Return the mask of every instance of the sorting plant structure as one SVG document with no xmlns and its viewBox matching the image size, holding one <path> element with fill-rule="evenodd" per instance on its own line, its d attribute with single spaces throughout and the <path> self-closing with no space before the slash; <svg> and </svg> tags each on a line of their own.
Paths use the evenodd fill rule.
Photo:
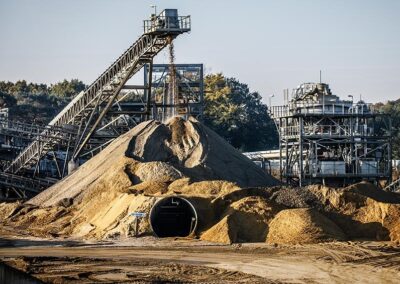
<svg viewBox="0 0 400 284">
<path fill-rule="evenodd" d="M 280 144 L 279 154 L 281 179 L 287 183 L 302 186 L 315 183 L 320 183 L 341 186 L 347 185 L 365 180 L 386 186 L 390 184 L 392 175 L 391 132 L 391 121 L 390 116 L 376 112 L 372 109 L 371 105 L 361 100 L 356 103 L 352 100 L 342 100 L 331 92 L 329 85 L 321 83 L 304 83 L 294 90 L 290 100 L 287 91 L 285 94 L 286 104 L 282 106 L 272 106 L 269 111 L 276 123 L 279 132 Z"/>
</svg>

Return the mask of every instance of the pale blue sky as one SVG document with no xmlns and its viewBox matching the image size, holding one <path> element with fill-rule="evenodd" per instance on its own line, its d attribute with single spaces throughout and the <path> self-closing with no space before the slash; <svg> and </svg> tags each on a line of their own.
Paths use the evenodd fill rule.
<svg viewBox="0 0 400 284">
<path fill-rule="evenodd" d="M 271 94 L 276 94 L 275 103 L 279 102 L 284 88 L 293 88 L 303 82 L 319 81 L 319 69 L 323 70 L 323 81 L 330 83 L 333 92 L 344 97 L 362 94 L 366 100 L 374 102 L 400 98 L 400 0 L 373 1 L 369 0 L 289 0 L 263 1 L 249 0 L 245 1 L 231 0 L 154 0 L 150 1 L 138 0 L 0 0 L 0 80 L 12 80 L 25 79 L 29 81 L 51 83 L 65 79 L 78 78 L 89 84 L 113 62 L 142 33 L 142 20 L 148 17 L 152 10 L 149 5 L 156 4 L 159 10 L 166 8 L 178 8 L 181 15 L 191 14 L 192 18 L 192 33 L 178 37 L 175 42 L 177 63 L 204 63 L 206 72 L 222 72 L 228 76 L 236 77 L 266 98 Z M 155 59 L 159 63 L 168 63 L 168 55 L 164 52 Z"/>
</svg>

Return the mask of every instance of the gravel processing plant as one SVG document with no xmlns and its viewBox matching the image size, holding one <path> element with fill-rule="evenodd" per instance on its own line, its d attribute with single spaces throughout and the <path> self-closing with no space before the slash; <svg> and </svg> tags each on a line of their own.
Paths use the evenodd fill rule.
<svg viewBox="0 0 400 284">
<path fill-rule="evenodd" d="M 244 154 L 202 123 L 203 85 L 203 66 L 196 64 L 174 64 L 173 40 L 191 29 L 190 16 L 179 16 L 176 9 L 167 9 L 145 21 L 143 35 L 85 90 L 80 93 L 46 126 L 28 134 L 23 125 L 12 122 L 2 123 L 2 135 L 23 135 L 29 141 L 1 171 L 0 236 L 0 283 L 334 283 L 397 283 L 400 270 L 400 195 L 396 192 L 399 182 L 392 177 L 390 133 L 381 136 L 376 120 L 391 122 L 390 118 L 377 114 L 365 103 L 354 104 L 333 95 L 326 83 L 307 83 L 296 89 L 292 98 L 288 96 L 284 106 L 271 108 L 270 115 L 275 120 L 280 136 L 280 147 L 277 157 L 280 175 L 273 174 L 265 168 L 272 152 Z M 60 153 L 65 157 L 53 169 L 54 175 L 45 174 L 42 161 Z M 153 65 L 153 59 L 163 48 L 169 48 L 170 65 Z M 141 69 L 146 69 L 144 86 L 127 85 L 127 81 Z M 169 75 L 158 76 L 157 87 L 152 72 Z M 138 100 L 138 90 L 144 91 Z"/>
</svg>

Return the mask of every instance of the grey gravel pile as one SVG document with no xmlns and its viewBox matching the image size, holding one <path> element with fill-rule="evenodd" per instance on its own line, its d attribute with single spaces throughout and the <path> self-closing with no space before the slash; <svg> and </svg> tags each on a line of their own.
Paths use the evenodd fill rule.
<svg viewBox="0 0 400 284">
<path fill-rule="evenodd" d="M 316 196 L 306 188 L 298 188 L 280 187 L 282 188 L 275 187 L 276 191 L 272 193 L 269 199 L 274 201 L 279 204 L 283 205 L 290 208 L 314 208 L 319 209 L 323 207 L 323 206 Z"/>
</svg>

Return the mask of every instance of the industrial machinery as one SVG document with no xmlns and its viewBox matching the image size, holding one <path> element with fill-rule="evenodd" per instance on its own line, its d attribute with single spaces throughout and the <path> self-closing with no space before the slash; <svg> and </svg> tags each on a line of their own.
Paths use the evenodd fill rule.
<svg viewBox="0 0 400 284">
<path fill-rule="evenodd" d="M 137 122 L 133 118 L 149 119 L 151 114 L 151 102 L 153 58 L 179 35 L 190 31 L 191 27 L 190 16 L 179 16 L 176 9 L 166 9 L 158 15 L 152 15 L 150 20 L 144 20 L 144 32 L 135 43 L 131 46 L 84 91 L 78 94 L 48 125 L 35 128 L 33 137 L 31 132 L 23 136 L 33 140 L 6 166 L 0 176 L 0 198 L 27 198 L 27 193 L 39 191 L 33 186 L 40 179 L 41 190 L 45 182 L 52 183 L 55 179 L 47 179 L 42 182 L 43 177 L 40 172 L 41 160 L 51 152 L 63 150 L 65 152 L 63 165 L 61 166 L 59 178 L 78 167 L 80 159 L 87 159 L 102 149 L 114 139 L 134 126 Z M 125 86 L 127 82 L 132 76 L 140 71 L 146 65 L 145 85 L 130 89 L 143 90 L 143 96 L 139 95 L 133 91 L 126 91 Z M 140 107 L 125 113 L 122 107 L 122 102 L 128 98 L 139 99 L 144 103 L 144 107 Z M 21 135 L 21 131 L 15 131 L 15 127 L 22 128 L 26 126 L 7 122 L 1 129 L 9 134 Z M 14 182 L 19 176 L 23 176 L 18 183 Z M 59 167 L 56 157 L 57 168 Z"/>
<path fill-rule="evenodd" d="M 290 100 L 288 92 L 285 92 L 285 105 L 270 107 L 270 114 L 274 120 L 278 129 L 280 142 L 280 173 L 282 181 L 299 186 L 314 183 L 326 183 L 334 185 L 345 185 L 363 180 L 367 180 L 379 184 L 391 182 L 392 167 L 391 158 L 391 121 L 389 116 L 374 112 L 371 106 L 361 100 L 356 103 L 351 100 L 340 100 L 338 96 L 332 94 L 329 85 L 321 83 L 304 83 L 294 90 Z"/>
</svg>

